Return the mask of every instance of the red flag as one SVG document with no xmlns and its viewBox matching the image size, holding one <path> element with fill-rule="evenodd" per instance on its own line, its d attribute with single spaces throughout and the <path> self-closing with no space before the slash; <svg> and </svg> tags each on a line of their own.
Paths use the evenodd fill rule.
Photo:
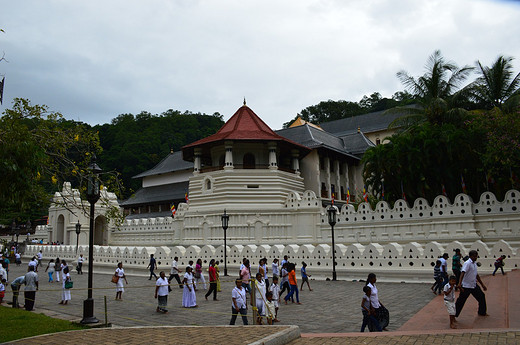
<svg viewBox="0 0 520 345">
<path fill-rule="evenodd" d="M 447 197 L 447 194 L 444 184 L 441 184 L 442 188 L 442 194 Z"/>
<path fill-rule="evenodd" d="M 366 190 L 366 186 L 364 186 L 363 191 L 363 198 L 365 202 L 368 202 L 368 196 Z"/>
<path fill-rule="evenodd" d="M 349 187 L 347 187 L 347 197 L 346 201 L 347 205 L 349 204 L 350 200 L 350 194 Z"/>
<path fill-rule="evenodd" d="M 185 202 L 188 203 L 189 203 L 188 192 L 185 192 Z"/>
<path fill-rule="evenodd" d="M 175 205 L 173 204 L 172 204 L 171 209 L 172 215 L 172 219 L 175 215 L 176 211 Z"/>
</svg>

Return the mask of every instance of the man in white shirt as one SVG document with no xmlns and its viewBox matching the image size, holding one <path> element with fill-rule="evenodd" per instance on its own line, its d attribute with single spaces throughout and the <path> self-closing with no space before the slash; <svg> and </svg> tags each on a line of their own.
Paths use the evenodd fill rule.
<svg viewBox="0 0 520 345">
<path fill-rule="evenodd" d="M 457 286 L 460 290 L 459 296 L 456 302 L 456 316 L 457 318 L 460 314 L 466 301 L 470 294 L 478 301 L 478 315 L 485 316 L 487 315 L 487 309 L 485 295 L 477 283 L 477 282 L 481 285 L 483 290 L 486 291 L 487 287 L 483 283 L 478 274 L 476 261 L 478 257 L 478 252 L 472 249 L 469 253 L 469 259 L 464 263 L 458 285 Z"/>
<path fill-rule="evenodd" d="M 37 289 L 38 291 L 38 276 L 34 269 L 35 266 L 29 266 L 28 271 L 25 275 L 25 287 L 24 291 L 25 303 L 25 310 L 29 311 L 33 310 L 36 294 Z"/>
<path fill-rule="evenodd" d="M 38 272 L 38 267 L 42 265 L 42 250 L 40 250 L 37 254 L 37 264 L 35 272 Z"/>
<path fill-rule="evenodd" d="M 158 303 L 157 312 L 159 312 L 168 313 L 167 306 L 167 302 L 169 291 L 168 292 L 169 284 L 167 279 L 166 279 L 164 271 L 161 271 L 159 277 L 156 281 L 156 283 L 155 298 L 158 299 Z"/>
<path fill-rule="evenodd" d="M 178 266 L 178 257 L 174 257 L 174 259 L 172 262 L 171 266 L 171 270 L 170 275 L 168 279 L 168 282 L 172 282 L 171 281 L 174 277 L 178 283 L 180 289 L 183 289 L 183 285 L 178 274 L 183 271 L 179 269 Z"/>
<path fill-rule="evenodd" d="M 443 288 L 448 282 L 447 260 L 449 257 L 450 256 L 446 253 L 444 253 L 442 257 L 438 259 L 441 261 L 440 271 L 441 269 L 441 276 L 443 280 L 441 288 Z"/>
<path fill-rule="evenodd" d="M 238 278 L 235 282 L 236 286 L 232 291 L 232 317 L 230 321 L 230 325 L 234 325 L 237 317 L 240 312 L 240 314 L 244 325 L 248 325 L 247 312 L 246 296 L 246 292 L 242 285 L 242 280 Z"/>
<path fill-rule="evenodd" d="M 80 254 L 80 255 L 77 261 L 77 273 L 79 274 L 83 274 L 82 268 L 83 262 L 84 261 L 83 254 Z"/>
</svg>

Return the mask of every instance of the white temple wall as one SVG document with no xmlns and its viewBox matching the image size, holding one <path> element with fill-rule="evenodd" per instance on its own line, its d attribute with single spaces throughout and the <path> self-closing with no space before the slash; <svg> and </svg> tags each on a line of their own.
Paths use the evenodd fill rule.
<svg viewBox="0 0 520 345">
<path fill-rule="evenodd" d="M 431 281 L 432 267 L 438 257 L 445 252 L 452 256 L 454 248 L 460 248 L 464 257 L 472 249 L 478 249 L 482 266 L 479 270 L 484 274 L 492 272 L 494 260 L 501 255 L 506 255 L 506 271 L 520 266 L 520 192 L 510 190 L 503 201 L 497 201 L 492 194 L 484 193 L 476 204 L 467 195 L 459 194 L 453 203 L 443 196 L 438 197 L 431 206 L 423 199 L 417 199 L 412 207 L 402 200 L 397 200 L 392 209 L 387 202 L 379 202 L 374 209 L 363 202 L 356 211 L 352 205 L 343 206 L 339 211 L 337 223 L 334 227 L 338 276 L 342 279 L 365 279 L 368 272 L 374 272 L 386 280 Z M 271 260 L 286 254 L 300 266 L 302 260 L 307 262 L 309 272 L 316 277 L 330 277 L 332 268 L 331 251 L 331 228 L 327 220 L 326 210 L 321 207 L 321 202 L 312 191 L 306 191 L 302 194 L 291 191 L 282 207 L 268 211 L 246 210 L 238 211 L 227 209 L 230 217 L 227 233 L 228 268 L 232 271 L 237 269 L 242 257 L 247 257 L 254 263 L 264 256 Z M 223 260 L 223 234 L 220 211 L 206 212 L 190 210 L 191 205 L 180 204 L 175 219 L 169 218 L 137 219 L 127 221 L 120 230 L 111 229 L 111 246 L 95 246 L 100 268 L 109 267 L 111 272 L 120 259 L 134 273 L 143 275 L 149 254 L 162 248 L 160 269 L 167 269 L 173 256 L 179 256 L 181 265 L 186 265 L 188 260 L 200 257 L 207 263 L 212 258 Z M 29 246 L 25 256 L 31 256 L 41 248 L 48 257 L 61 256 L 71 259 L 75 258 L 75 246 Z M 85 251 L 86 246 L 79 246 Z"/>
</svg>

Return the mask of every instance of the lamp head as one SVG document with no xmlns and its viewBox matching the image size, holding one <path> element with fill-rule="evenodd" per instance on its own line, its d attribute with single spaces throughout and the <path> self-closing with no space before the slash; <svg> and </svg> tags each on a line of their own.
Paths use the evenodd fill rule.
<svg viewBox="0 0 520 345">
<path fill-rule="evenodd" d="M 225 230 L 227 230 L 229 221 L 229 215 L 227 215 L 226 210 L 224 210 L 224 214 L 221 216 L 222 224 L 222 228 Z"/>
</svg>

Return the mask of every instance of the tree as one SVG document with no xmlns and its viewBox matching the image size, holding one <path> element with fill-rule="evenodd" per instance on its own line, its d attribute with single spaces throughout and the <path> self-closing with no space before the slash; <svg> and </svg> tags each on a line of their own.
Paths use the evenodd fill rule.
<svg viewBox="0 0 520 345">
<path fill-rule="evenodd" d="M 520 89 L 520 73 L 514 75 L 512 62 L 513 58 L 509 57 L 499 56 L 495 62 L 489 67 L 483 66 L 479 60 L 476 63 L 479 76 L 476 81 L 472 83 L 473 96 L 482 109 L 490 109 L 494 107 L 502 108 L 505 102 L 515 96 L 518 98 Z"/>
<path fill-rule="evenodd" d="M 75 181 L 79 186 L 84 185 L 91 153 L 100 152 L 99 142 L 96 134 L 91 131 L 88 125 L 64 120 L 61 114 L 54 112 L 49 112 L 47 106 L 33 105 L 26 99 L 16 98 L 13 102 L 13 108 L 4 110 L 4 114 L 0 119 L 0 168 L 2 175 L 0 182 L 0 221 L 7 225 L 14 219 L 22 221 L 39 218 L 47 213 L 51 194 L 59 189 L 64 181 Z"/>
<path fill-rule="evenodd" d="M 457 107 L 468 94 L 467 89 L 460 89 L 460 87 L 467 78 L 473 68 L 468 66 L 460 68 L 453 62 L 447 61 L 443 58 L 440 51 L 436 50 L 429 58 L 425 67 L 425 74 L 419 77 L 410 76 L 406 71 L 402 70 L 397 73 L 398 78 L 411 93 L 421 106 L 420 108 L 400 108 L 395 110 L 409 114 L 399 119 L 390 125 L 393 127 L 403 127 L 408 128 L 413 125 L 427 121 L 437 124 L 460 121 L 462 115 L 464 110 Z"/>
</svg>

